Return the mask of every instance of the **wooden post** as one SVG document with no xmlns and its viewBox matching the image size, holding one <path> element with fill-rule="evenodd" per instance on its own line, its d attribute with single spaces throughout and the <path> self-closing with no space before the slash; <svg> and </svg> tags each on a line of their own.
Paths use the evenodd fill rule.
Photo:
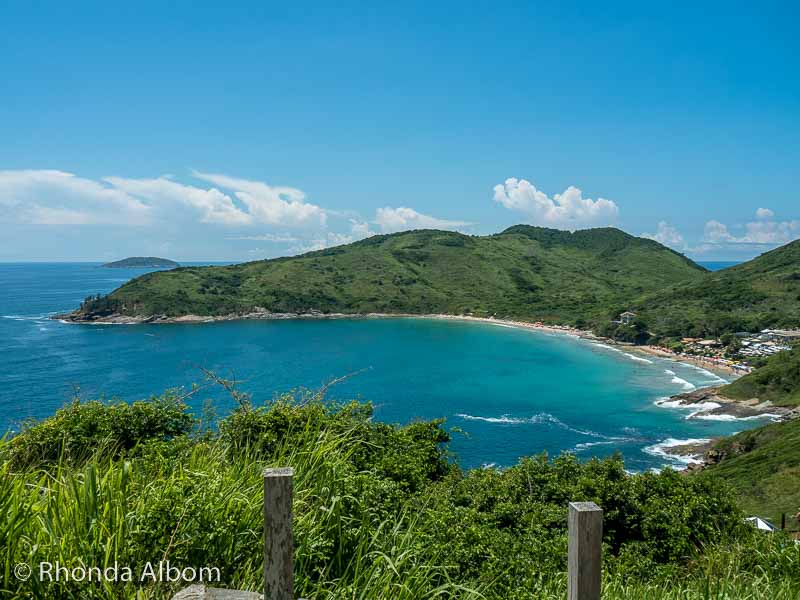
<svg viewBox="0 0 800 600">
<path fill-rule="evenodd" d="M 264 586 L 265 591 L 264 600 L 293 600 L 293 543 L 292 522 L 293 468 L 268 468 L 263 471 L 264 483 Z"/>
<path fill-rule="evenodd" d="M 781 513 L 781 530 L 785 530 L 786 526 L 786 513 Z"/>
<path fill-rule="evenodd" d="M 601 600 L 601 564 L 602 520 L 603 514 L 602 509 L 592 502 L 570 502 L 569 506 L 568 527 L 569 542 L 568 549 L 568 600 Z"/>
</svg>

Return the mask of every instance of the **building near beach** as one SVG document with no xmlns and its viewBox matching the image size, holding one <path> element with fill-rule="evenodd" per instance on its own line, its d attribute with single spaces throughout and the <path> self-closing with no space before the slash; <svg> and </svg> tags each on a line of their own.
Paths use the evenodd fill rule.
<svg viewBox="0 0 800 600">
<path fill-rule="evenodd" d="M 796 329 L 792 330 L 772 329 L 766 329 L 761 332 L 761 338 L 777 343 L 788 344 L 795 342 L 800 341 L 800 330 Z"/>
<path fill-rule="evenodd" d="M 636 313 L 629 311 L 625 311 L 619 315 L 619 322 L 626 325 L 630 325 L 636 317 L 637 315 Z"/>
</svg>

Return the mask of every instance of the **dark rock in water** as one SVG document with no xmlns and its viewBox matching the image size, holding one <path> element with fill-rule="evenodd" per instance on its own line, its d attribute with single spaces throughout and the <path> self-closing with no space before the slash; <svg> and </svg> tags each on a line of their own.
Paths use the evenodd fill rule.
<svg viewBox="0 0 800 600">
<path fill-rule="evenodd" d="M 742 400 L 728 398 L 720 394 L 722 387 L 707 387 L 669 397 L 669 402 L 677 402 L 685 406 L 702 405 L 711 402 L 719 406 L 706 408 L 702 406 L 698 406 L 699 410 L 690 418 L 718 418 L 724 415 L 734 418 L 752 418 L 760 416 L 771 417 L 775 419 L 784 418 L 792 411 L 788 407 L 776 406 L 769 402 L 762 402 L 757 398 Z"/>
</svg>

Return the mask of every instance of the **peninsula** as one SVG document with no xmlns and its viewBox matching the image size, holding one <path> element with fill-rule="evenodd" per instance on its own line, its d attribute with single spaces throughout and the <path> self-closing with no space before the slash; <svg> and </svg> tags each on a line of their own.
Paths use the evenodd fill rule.
<svg viewBox="0 0 800 600">
<path fill-rule="evenodd" d="M 229 266 L 189 267 L 141 275 L 101 299 L 88 300 L 68 318 L 74 321 L 123 318 L 165 320 L 182 317 L 233 318 L 265 313 L 362 315 L 371 313 L 468 315 L 569 325 L 584 329 L 608 321 L 627 309 L 631 300 L 686 282 L 699 282 L 709 273 L 684 256 L 652 240 L 635 237 L 614 228 L 580 230 L 573 232 L 519 225 L 490 236 L 471 236 L 449 231 L 421 230 L 375 236 L 350 244 L 295 256 Z"/>
</svg>

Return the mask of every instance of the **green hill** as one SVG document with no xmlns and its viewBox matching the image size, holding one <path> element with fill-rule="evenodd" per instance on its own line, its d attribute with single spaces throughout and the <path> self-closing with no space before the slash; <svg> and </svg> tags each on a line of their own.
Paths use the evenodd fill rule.
<svg viewBox="0 0 800 600">
<path fill-rule="evenodd" d="M 258 307 L 274 312 L 403 313 L 439 313 L 489 315 L 576 324 L 603 321 L 627 308 L 629 300 L 683 281 L 702 281 L 706 271 L 685 257 L 649 239 L 636 238 L 612 227 L 571 232 L 520 225 L 495 235 L 478 237 L 447 231 L 423 230 L 371 237 L 355 243 L 293 257 L 216 267 L 186 267 L 136 278 L 102 299 L 89 299 L 77 313 L 77 318 L 91 318 L 114 313 L 132 316 L 222 315 L 251 312 Z"/>
<path fill-rule="evenodd" d="M 800 509 L 800 421 L 796 418 L 785 422 L 771 424 L 742 432 L 717 442 L 707 456 L 713 464 L 701 473 L 702 477 L 711 476 L 726 480 L 736 492 L 741 506 L 750 513 L 778 520 L 782 511 L 792 514 Z M 727 397 L 746 400 L 753 398 L 779 405 L 800 405 L 800 345 L 790 351 L 771 356 L 764 366 L 720 389 L 720 394 Z"/>
<path fill-rule="evenodd" d="M 712 459 L 719 462 L 704 469 L 698 476 L 703 478 L 712 477 L 726 481 L 734 489 L 741 507 L 747 512 L 768 518 L 778 523 L 782 512 L 794 515 L 800 508 L 800 418 L 767 425 L 725 438 L 716 444 L 710 452 Z"/>
<path fill-rule="evenodd" d="M 795 346 L 791 351 L 779 353 L 769 358 L 765 365 L 754 371 L 721 388 L 720 394 L 730 398 L 745 400 L 753 398 L 757 398 L 762 401 L 768 401 L 774 404 L 787 406 L 800 405 L 800 346 Z"/>
<path fill-rule="evenodd" d="M 660 337 L 675 336 L 712 336 L 735 331 L 757 331 L 772 327 L 796 327 L 800 322 L 800 240 L 776 249 L 740 265 L 709 274 L 702 278 L 672 286 L 641 299 L 635 303 L 635 309 L 647 323 L 650 331 Z"/>
</svg>

